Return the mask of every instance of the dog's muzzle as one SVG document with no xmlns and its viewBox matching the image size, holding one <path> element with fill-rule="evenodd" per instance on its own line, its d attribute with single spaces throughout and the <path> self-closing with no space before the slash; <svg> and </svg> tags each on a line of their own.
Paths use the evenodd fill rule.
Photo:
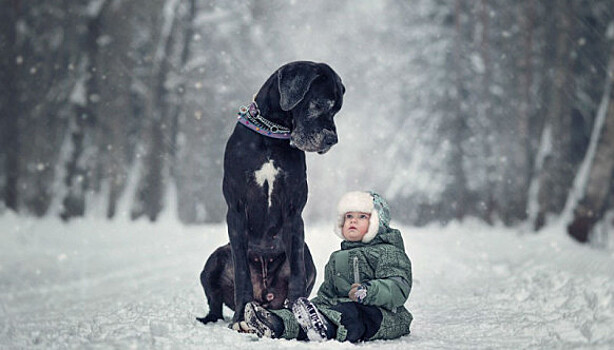
<svg viewBox="0 0 614 350">
<path fill-rule="evenodd" d="M 323 142 L 325 149 L 317 152 L 319 154 L 323 154 L 327 152 L 333 146 L 338 143 L 338 138 L 336 133 L 326 130 L 326 131 L 331 133 L 331 135 L 327 136 Z"/>
<path fill-rule="evenodd" d="M 324 154 L 338 142 L 337 134 L 333 131 L 325 129 L 319 132 L 306 134 L 300 132 L 302 128 L 296 128 L 291 135 L 290 145 L 306 152 L 316 152 L 319 154 Z"/>
</svg>

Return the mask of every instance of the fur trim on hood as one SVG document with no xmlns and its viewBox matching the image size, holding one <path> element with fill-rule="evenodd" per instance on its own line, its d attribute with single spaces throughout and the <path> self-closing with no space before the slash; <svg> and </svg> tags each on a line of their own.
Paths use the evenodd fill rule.
<svg viewBox="0 0 614 350">
<path fill-rule="evenodd" d="M 371 192 L 356 191 L 349 192 L 342 196 L 337 206 L 337 221 L 335 227 L 335 232 L 340 238 L 345 239 L 342 233 L 342 229 L 344 222 L 346 213 L 354 211 L 359 212 L 370 213 L 369 227 L 367 232 L 362 239 L 362 243 L 368 243 L 375 237 L 380 230 L 380 228 L 387 229 L 389 222 L 389 212 L 387 203 L 377 193 Z"/>
</svg>

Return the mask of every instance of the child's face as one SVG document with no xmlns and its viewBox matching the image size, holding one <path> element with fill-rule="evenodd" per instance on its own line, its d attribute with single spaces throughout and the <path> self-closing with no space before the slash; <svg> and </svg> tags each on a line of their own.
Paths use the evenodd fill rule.
<svg viewBox="0 0 614 350">
<path fill-rule="evenodd" d="M 349 241 L 361 241 L 364 236 L 368 230 L 369 224 L 370 214 L 362 212 L 348 212 L 345 214 L 344 225 L 343 223 L 342 233 L 345 239 Z"/>
</svg>

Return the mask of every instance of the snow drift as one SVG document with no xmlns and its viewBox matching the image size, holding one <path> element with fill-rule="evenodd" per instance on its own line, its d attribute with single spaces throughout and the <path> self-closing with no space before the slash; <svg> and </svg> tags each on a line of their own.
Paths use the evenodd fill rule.
<svg viewBox="0 0 614 350">
<path fill-rule="evenodd" d="M 253 335 L 235 333 L 226 327 L 233 313 L 225 309 L 226 321 L 204 326 L 194 319 L 208 312 L 198 277 L 205 260 L 214 249 L 227 241 L 225 225 L 215 225 L 186 227 L 169 219 L 154 225 L 146 222 L 76 220 L 68 224 L 55 219 L 36 220 L 5 214 L 0 221 L 0 348 L 242 348 L 314 348 L 351 349 L 355 345 L 330 341 L 323 345 L 294 341 L 259 339 Z M 419 228 L 401 227 L 407 251 L 413 261 L 414 287 L 406 305 L 415 316 L 411 335 L 392 341 L 381 341 L 364 344 L 365 348 L 408 349 L 545 348 L 614 348 L 614 253 L 573 243 L 564 232 L 563 227 L 551 226 L 538 235 L 526 234 L 517 229 L 485 226 L 475 222 Z M 319 273 L 316 287 L 321 283 L 323 267 L 330 253 L 339 247 L 339 240 L 332 232 L 332 224 L 306 223 L 306 237 Z"/>
</svg>

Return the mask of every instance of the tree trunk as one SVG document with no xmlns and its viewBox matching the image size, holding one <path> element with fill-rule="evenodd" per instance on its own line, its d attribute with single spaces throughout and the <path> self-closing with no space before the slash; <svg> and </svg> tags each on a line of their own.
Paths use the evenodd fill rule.
<svg viewBox="0 0 614 350">
<path fill-rule="evenodd" d="M 86 153 L 87 147 L 94 147 L 97 143 L 92 139 L 98 119 L 99 85 L 99 73 L 96 60 L 99 52 L 98 42 L 101 32 L 101 17 L 104 12 L 104 7 L 109 6 L 107 1 L 101 9 L 88 20 L 87 31 L 82 40 L 83 53 L 78 68 L 79 75 L 82 81 L 77 84 L 83 84 L 83 92 L 71 97 L 71 102 L 75 104 L 74 117 L 70 124 L 72 145 L 72 153 L 66 167 L 65 183 L 67 190 L 66 195 L 62 202 L 63 209 L 59 216 L 64 220 L 84 215 L 86 207 L 86 193 L 90 188 L 93 170 L 96 166 L 90 150 L 90 154 Z"/>
<path fill-rule="evenodd" d="M 18 197 L 18 186 L 20 163 L 20 134 L 18 124 L 18 119 L 20 115 L 17 84 L 18 60 L 17 55 L 16 28 L 21 1 L 13 0 L 9 6 L 5 7 L 0 16 L 3 20 L 0 26 L 2 30 L 0 36 L 3 40 L 6 52 L 1 56 L 0 83 L 0 89 L 2 101 L 0 101 L 0 161 L 5 160 L 3 165 L 6 178 L 0 193 L 6 207 L 15 211 L 19 210 Z"/>
<path fill-rule="evenodd" d="M 183 220 L 184 208 L 191 208 L 191 202 L 182 192 L 183 186 L 190 187 L 189 181 L 181 181 L 183 169 L 180 159 L 180 153 L 178 149 L 178 137 L 181 132 L 181 118 L 185 118 L 186 102 L 186 92 L 189 88 L 187 82 L 187 76 L 189 72 L 186 68 L 188 61 L 191 56 L 191 48 L 190 44 L 194 39 L 194 19 L 197 13 L 196 0 L 189 0 L 180 4 L 178 10 L 179 22 L 176 28 L 176 37 L 173 41 L 176 43 L 173 49 L 173 61 L 170 79 L 178 82 L 176 86 L 169 93 L 167 108 L 170 121 L 168 153 L 170 158 L 169 167 L 169 178 L 174 182 L 177 197 L 183 199 L 177 202 L 177 214 L 179 219 L 185 222 L 190 222 L 190 220 Z"/>
<path fill-rule="evenodd" d="M 556 45 L 551 94 L 549 99 L 546 120 L 546 128 L 551 128 L 552 134 L 550 152 L 544 160 L 543 169 L 539 176 L 539 188 L 538 197 L 539 209 L 535 225 L 537 230 L 544 225 L 547 213 L 559 213 L 564 207 L 567 194 L 573 179 L 575 164 L 570 164 L 571 151 L 571 121 L 572 107 L 574 100 L 573 74 L 571 56 L 571 44 L 573 37 L 573 1 L 567 0 L 555 7 L 555 22 L 557 30 L 555 45 Z"/>
<path fill-rule="evenodd" d="M 525 0 L 517 4 L 518 10 L 517 16 L 520 28 L 520 45 L 521 49 L 515 67 L 518 71 L 517 85 L 519 100 L 516 111 L 517 116 L 516 123 L 512 126 L 517 130 L 512 137 L 514 150 L 510 158 L 511 171 L 518 171 L 510 179 L 509 190 L 507 191 L 509 202 L 503 215 L 507 224 L 511 224 L 519 220 L 525 220 L 527 216 L 527 204 L 529 184 L 531 175 L 531 165 L 530 120 L 533 111 L 534 101 L 532 97 L 533 71 L 533 37 L 535 9 L 533 0 Z"/>
<path fill-rule="evenodd" d="M 100 119 L 99 126 L 102 135 L 97 140 L 100 153 L 97 164 L 101 167 L 100 172 L 103 180 L 108 182 L 109 192 L 100 194 L 101 196 L 108 195 L 108 200 L 104 209 L 106 217 L 111 218 L 116 214 L 117 202 L 126 185 L 131 152 L 129 139 L 132 126 L 138 117 L 133 115 L 131 109 L 131 74 L 133 70 L 133 59 L 130 54 L 131 44 L 134 37 L 126 34 L 133 31 L 133 22 L 127 19 L 134 15 L 133 9 L 138 6 L 138 2 L 128 1 L 107 8 L 101 19 L 100 25 L 104 28 L 104 33 L 99 45 L 99 51 L 95 61 L 99 71 L 104 72 L 104 84 L 99 85 L 100 103 L 99 113 L 105 117 Z"/>
<path fill-rule="evenodd" d="M 479 50 L 483 65 L 483 72 L 480 87 L 481 87 L 480 96 L 478 103 L 479 110 L 477 116 L 481 119 L 482 127 L 488 130 L 493 130 L 494 128 L 492 121 L 492 109 L 493 97 L 490 92 L 490 87 L 492 83 L 492 66 L 489 51 L 489 16 L 488 1 L 483 0 L 480 2 L 479 21 L 481 25 L 481 35 L 479 39 Z M 489 137 L 481 137 L 486 170 L 485 196 L 482 198 L 485 203 L 483 206 L 483 219 L 489 224 L 493 224 L 493 216 L 496 214 L 498 207 L 495 195 L 496 184 L 494 183 L 493 176 L 488 176 L 495 173 L 496 169 L 493 157 L 493 150 L 491 146 Z"/>
<path fill-rule="evenodd" d="M 606 108 L 602 126 L 597 124 L 591 142 L 596 142 L 596 147 L 589 171 L 584 194 L 575 208 L 573 220 L 567 227 L 568 233 L 579 242 L 587 242 L 592 228 L 601 219 L 611 204 L 607 202 L 614 192 L 614 90 L 611 85 L 614 78 L 614 45 L 612 45 L 608 77 L 610 81 L 604 97 Z M 596 123 L 600 122 L 598 115 Z M 591 156 L 590 151 L 586 157 Z"/>
<path fill-rule="evenodd" d="M 463 39 L 462 20 L 465 11 L 461 0 L 457 0 L 455 4 L 455 21 L 456 39 L 454 59 L 454 72 L 455 94 L 454 107 L 450 122 L 450 139 L 452 146 L 450 165 L 454 179 L 449 187 L 450 209 L 455 219 L 460 220 L 464 217 L 468 198 L 466 186 L 467 182 L 463 167 L 464 155 L 462 145 L 467 133 L 467 126 L 465 122 L 466 117 L 462 105 L 462 101 L 466 97 L 466 93 L 463 76 L 462 52 L 461 45 Z"/>
<path fill-rule="evenodd" d="M 167 184 L 169 162 L 168 157 L 169 149 L 167 145 L 170 139 L 168 133 L 170 122 L 166 107 L 167 91 L 165 87 L 165 83 L 170 71 L 170 65 L 169 58 L 173 42 L 172 37 L 173 30 L 177 23 L 176 12 L 178 1 L 174 0 L 168 0 L 161 3 L 163 7 L 172 7 L 162 11 L 159 31 L 156 36 L 157 40 L 154 46 L 153 58 L 148 95 L 145 109 L 147 121 L 145 126 L 147 153 L 143 161 L 143 173 L 140 181 L 131 215 L 133 220 L 145 214 L 151 221 L 156 221 L 164 205 L 164 196 Z"/>
</svg>

